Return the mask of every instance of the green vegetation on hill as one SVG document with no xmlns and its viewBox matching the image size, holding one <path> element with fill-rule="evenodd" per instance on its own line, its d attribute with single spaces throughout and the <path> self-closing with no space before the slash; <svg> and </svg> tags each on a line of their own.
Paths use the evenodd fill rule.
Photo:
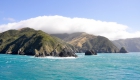
<svg viewBox="0 0 140 80">
<path fill-rule="evenodd" d="M 18 54 L 29 55 L 40 55 L 38 54 L 46 55 L 46 54 L 50 55 L 50 54 L 54 49 L 56 46 L 57 46 L 57 47 L 55 51 L 59 53 L 64 47 L 70 48 L 72 51 L 74 48 L 74 47 L 66 43 L 58 38 L 54 37 L 55 36 L 50 36 L 50 35 L 40 30 L 36 30 L 29 28 L 22 28 L 24 29 L 16 30 L 11 30 L 1 33 L 0 34 L 0 53 Z M 58 47 L 57 45 L 59 44 L 59 45 Z"/>
</svg>

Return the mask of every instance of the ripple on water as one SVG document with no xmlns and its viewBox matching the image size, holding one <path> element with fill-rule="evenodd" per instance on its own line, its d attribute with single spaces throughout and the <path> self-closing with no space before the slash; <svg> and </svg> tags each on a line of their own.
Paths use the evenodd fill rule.
<svg viewBox="0 0 140 80">
<path fill-rule="evenodd" d="M 43 80 L 47 79 L 53 80 L 57 79 L 64 80 L 109 80 L 125 80 L 123 79 L 132 80 L 139 80 L 140 78 L 139 73 L 140 75 L 140 66 L 139 64 L 140 60 L 139 56 L 140 54 L 133 54 L 129 53 L 131 54 L 99 54 L 95 56 L 86 56 L 83 54 L 78 54 L 78 56 L 77 58 L 73 57 L 66 57 L 68 58 L 62 57 L 63 58 L 57 57 L 42 57 L 26 56 L 6 55 L 1 55 L 0 62 L 0 80 L 9 80 L 13 79 L 28 80 Z"/>
</svg>

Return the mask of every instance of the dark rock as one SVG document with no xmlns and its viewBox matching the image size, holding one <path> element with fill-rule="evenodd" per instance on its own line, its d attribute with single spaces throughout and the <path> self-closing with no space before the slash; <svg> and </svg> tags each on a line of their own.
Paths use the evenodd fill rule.
<svg viewBox="0 0 140 80">
<path fill-rule="evenodd" d="M 50 54 L 52 56 L 58 56 L 57 52 L 55 51 L 57 50 L 53 50 Z"/>
<path fill-rule="evenodd" d="M 120 50 L 120 53 L 128 53 L 124 47 L 123 46 Z"/>
<path fill-rule="evenodd" d="M 45 56 L 50 56 L 50 53 L 49 55 L 47 51 L 44 51 Z"/>
<path fill-rule="evenodd" d="M 18 51 L 14 50 L 13 50 L 11 54 L 15 54 L 14 55 L 18 54 Z"/>
<path fill-rule="evenodd" d="M 39 52 L 36 48 L 34 51 L 35 57 L 45 57 L 46 56 L 44 52 Z"/>
<path fill-rule="evenodd" d="M 97 55 L 97 53 L 92 50 L 87 50 L 85 53 L 85 55 Z"/>
<path fill-rule="evenodd" d="M 54 52 L 53 51 L 49 54 L 52 56 L 54 56 Z"/>
<path fill-rule="evenodd" d="M 43 53 L 39 53 L 39 57 L 45 57 L 45 54 Z"/>
<path fill-rule="evenodd" d="M 65 48 L 63 49 L 62 50 L 59 54 L 59 57 L 77 57 L 77 56 L 72 50 Z"/>
</svg>

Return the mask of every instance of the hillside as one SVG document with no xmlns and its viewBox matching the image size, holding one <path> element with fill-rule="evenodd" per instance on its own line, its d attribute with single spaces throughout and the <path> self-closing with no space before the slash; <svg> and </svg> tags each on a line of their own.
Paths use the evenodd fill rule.
<svg viewBox="0 0 140 80">
<path fill-rule="evenodd" d="M 75 46 L 75 47 L 78 53 L 79 52 L 85 52 L 87 50 L 91 49 L 99 53 L 112 53 L 119 52 L 119 50 L 110 40 L 106 38 L 101 36 L 97 36 L 85 33 L 86 32 L 76 32 L 78 33 L 66 34 L 67 33 L 63 34 L 51 34 L 54 36 L 58 37 L 62 39 L 68 43 L 74 46 Z M 64 37 L 61 37 L 62 36 Z"/>
<path fill-rule="evenodd" d="M 42 55 L 40 56 L 52 55 L 52 52 L 58 53 L 55 55 L 59 55 L 59 54 L 64 48 L 73 51 L 74 49 L 74 47 L 66 43 L 60 39 L 53 36 L 51 36 L 48 34 L 40 30 L 36 30 L 29 28 L 22 28 L 24 29 L 16 30 L 9 30 L 5 32 L 1 33 L 0 34 L 0 53 L 14 54 L 31 55 Z"/>
<path fill-rule="evenodd" d="M 127 51 L 128 50 L 130 52 L 140 52 L 140 38 L 130 38 L 128 39 L 124 39 L 116 40 L 112 41 L 118 48 L 125 47 Z"/>
</svg>

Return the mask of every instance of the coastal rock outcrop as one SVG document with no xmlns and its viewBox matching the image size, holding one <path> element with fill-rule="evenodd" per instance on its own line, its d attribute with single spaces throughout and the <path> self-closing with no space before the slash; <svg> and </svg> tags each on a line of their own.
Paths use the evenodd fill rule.
<svg viewBox="0 0 140 80">
<path fill-rule="evenodd" d="M 97 53 L 92 50 L 87 50 L 85 53 L 85 55 L 97 55 Z"/>
<path fill-rule="evenodd" d="M 53 50 L 50 54 L 50 56 L 56 56 L 57 58 L 58 54 L 56 51 L 56 50 Z"/>
<path fill-rule="evenodd" d="M 59 54 L 60 57 L 77 57 L 77 56 L 72 50 L 65 48 L 63 49 L 62 50 Z"/>
<path fill-rule="evenodd" d="M 120 49 L 120 53 L 128 53 L 126 49 L 123 47 Z"/>
<path fill-rule="evenodd" d="M 23 55 L 25 54 L 20 48 L 18 51 L 18 54 Z"/>
<path fill-rule="evenodd" d="M 35 49 L 35 57 L 43 57 L 48 56 L 61 57 L 77 57 L 77 55 L 71 50 L 67 48 L 63 48 L 60 52 L 58 52 L 55 50 L 54 50 L 50 53 L 49 54 L 47 53 L 45 54 L 46 51 L 43 52 L 45 53 L 41 53 Z"/>
</svg>

